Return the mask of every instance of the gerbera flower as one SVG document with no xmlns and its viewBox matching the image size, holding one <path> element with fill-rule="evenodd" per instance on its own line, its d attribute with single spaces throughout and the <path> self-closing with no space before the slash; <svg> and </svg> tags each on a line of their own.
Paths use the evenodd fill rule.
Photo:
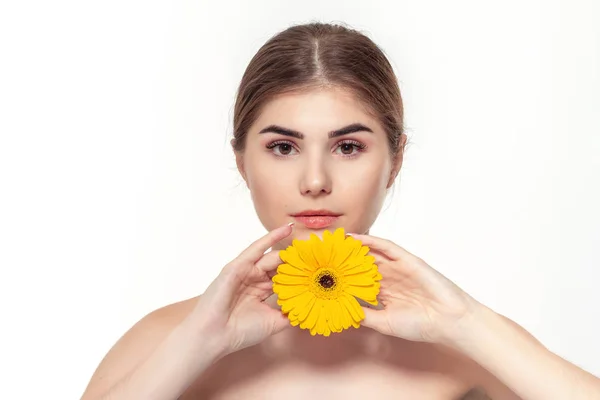
<svg viewBox="0 0 600 400">
<path fill-rule="evenodd" d="M 369 248 L 352 237 L 346 237 L 343 228 L 338 228 L 333 234 L 327 230 L 323 232 L 323 241 L 312 232 L 308 240 L 293 240 L 292 245 L 278 252 L 284 263 L 278 266 L 276 275 L 272 276 L 273 290 L 278 296 L 277 302 L 282 308 L 282 312 L 288 316 L 291 325 L 310 330 L 311 335 L 321 334 L 328 337 L 331 332 L 339 332 L 352 326 L 358 328 L 365 317 L 364 312 L 356 298 L 359 298 L 372 305 L 378 305 L 377 297 L 382 277 L 374 263 L 375 258 L 368 254 Z"/>
</svg>

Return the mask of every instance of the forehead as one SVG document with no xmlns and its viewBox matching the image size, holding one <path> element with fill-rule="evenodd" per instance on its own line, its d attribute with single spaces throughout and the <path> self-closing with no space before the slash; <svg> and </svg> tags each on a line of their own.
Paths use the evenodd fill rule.
<svg viewBox="0 0 600 400">
<path fill-rule="evenodd" d="M 323 132 L 339 128 L 346 125 L 359 122 L 368 125 L 374 130 L 380 130 L 378 122 L 354 94 L 349 91 L 337 88 L 326 88 L 306 91 L 281 94 L 272 99 L 264 105 L 259 116 L 256 121 L 253 130 L 259 130 L 266 125 L 277 124 L 300 130 L 309 134 L 313 131 Z"/>
</svg>

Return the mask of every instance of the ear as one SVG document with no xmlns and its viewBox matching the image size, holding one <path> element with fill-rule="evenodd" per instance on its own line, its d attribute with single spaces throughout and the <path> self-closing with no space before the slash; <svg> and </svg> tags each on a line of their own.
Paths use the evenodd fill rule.
<svg viewBox="0 0 600 400">
<path fill-rule="evenodd" d="M 389 189 L 393 184 L 402 166 L 403 160 L 404 149 L 406 142 L 407 136 L 403 133 L 401 136 L 398 153 L 393 161 L 392 168 L 391 168 L 389 180 L 385 189 Z"/>
<path fill-rule="evenodd" d="M 240 174 L 246 183 L 247 187 L 248 185 L 244 163 L 244 157 L 242 152 L 236 151 L 234 150 L 236 161 L 237 168 Z M 231 143 L 232 143 L 233 146 L 234 139 L 232 139 Z"/>
</svg>

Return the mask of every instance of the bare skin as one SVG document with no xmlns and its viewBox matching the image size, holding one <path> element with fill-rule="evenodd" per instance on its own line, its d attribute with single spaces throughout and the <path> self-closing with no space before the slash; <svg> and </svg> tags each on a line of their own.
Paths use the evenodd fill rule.
<svg viewBox="0 0 600 400">
<path fill-rule="evenodd" d="M 404 340 L 381 334 L 367 327 L 349 330 L 329 337 L 311 336 L 307 331 L 291 327 L 272 336 L 260 344 L 229 355 L 216 363 L 184 393 L 181 399 L 308 399 L 388 398 L 423 399 L 462 399 L 485 378 L 485 372 L 468 360 L 442 346 Z M 481 390 L 475 398 L 484 399 Z M 268 301 L 275 303 L 275 295 Z M 490 389 L 497 392 L 497 388 Z"/>
<path fill-rule="evenodd" d="M 211 365 L 206 372 L 197 378 L 179 398 L 183 399 L 265 399 L 276 398 L 297 399 L 378 398 L 455 400 L 518 399 L 507 387 L 473 361 L 443 345 L 409 341 L 381 334 L 367 327 L 352 329 L 328 337 L 312 336 L 306 331 L 291 326 L 258 344 L 225 356 Z M 94 392 L 101 392 L 104 386 L 110 386 L 151 354 L 161 341 L 192 312 L 201 295 L 157 309 L 139 321 L 111 349 L 97 368 L 82 398 L 93 398 Z M 266 301 L 277 309 L 275 294 Z"/>
<path fill-rule="evenodd" d="M 169 305 L 150 313 L 133 326 L 106 355 L 95 372 L 82 399 L 168 399 L 263 399 L 268 398 L 307 399 L 361 398 L 366 397 L 410 399 L 485 399 L 484 392 L 493 399 L 510 400 L 519 398 L 492 375 L 461 353 L 435 341 L 407 340 L 422 330 L 402 332 L 406 327 L 417 327 L 418 315 L 405 307 L 415 302 L 398 303 L 394 291 L 419 294 L 424 305 L 452 305 L 450 284 L 432 272 L 419 281 L 401 269 L 414 267 L 384 257 L 377 260 L 390 287 L 382 286 L 382 296 L 387 288 L 389 312 L 385 314 L 368 313 L 362 328 L 346 330 L 328 337 L 312 336 L 306 331 L 290 325 L 278 309 L 268 275 L 280 262 L 276 251 L 286 247 L 294 239 L 306 239 L 312 233 L 322 236 L 323 229 L 312 229 L 297 222 L 292 231 L 285 224 L 294 220 L 293 214 L 309 209 L 329 209 L 340 215 L 330 230 L 343 226 L 347 232 L 367 233 L 379 214 L 383 202 L 401 167 L 402 157 L 391 157 L 385 131 L 374 117 L 349 93 L 337 89 L 282 95 L 266 105 L 248 134 L 245 152 L 235 154 L 238 168 L 251 193 L 257 214 L 265 228 L 271 233 L 227 266 L 202 296 Z M 356 123 L 369 127 L 337 136 L 330 133 Z M 386 325 L 394 330 L 385 333 L 373 327 L 382 323 L 382 315 L 398 323 Z M 273 124 L 298 133 L 296 138 L 272 128 Z M 477 387 L 484 389 L 478 392 L 467 393 Z M 263 257 L 269 247 L 273 251 Z"/>
</svg>

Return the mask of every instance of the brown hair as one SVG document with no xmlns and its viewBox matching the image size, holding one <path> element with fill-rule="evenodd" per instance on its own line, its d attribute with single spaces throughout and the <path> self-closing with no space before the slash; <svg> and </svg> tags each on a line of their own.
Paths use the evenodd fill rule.
<svg viewBox="0 0 600 400">
<path fill-rule="evenodd" d="M 234 110 L 233 131 L 234 136 L 232 143 L 234 150 L 240 152 L 244 150 L 246 136 L 251 126 L 256 120 L 263 105 L 277 95 L 322 87 L 337 87 L 350 90 L 366 108 L 368 112 L 380 121 L 387 134 L 390 152 L 394 158 L 402 153 L 400 138 L 404 132 L 403 119 L 403 104 L 397 80 L 392 67 L 382 50 L 369 38 L 356 30 L 340 25 L 314 22 L 290 27 L 272 37 L 262 46 L 251 60 L 245 71 L 238 89 Z"/>
</svg>

